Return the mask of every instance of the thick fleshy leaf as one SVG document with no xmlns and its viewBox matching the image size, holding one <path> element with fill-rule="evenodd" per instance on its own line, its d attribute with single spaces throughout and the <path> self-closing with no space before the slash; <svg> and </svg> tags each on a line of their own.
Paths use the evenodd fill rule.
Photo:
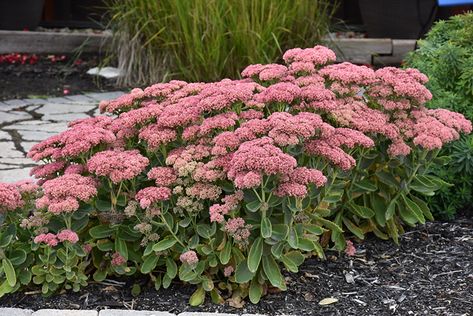
<svg viewBox="0 0 473 316">
<path fill-rule="evenodd" d="M 257 237 L 259 238 L 256 238 L 251 247 L 249 252 L 248 259 L 248 267 L 249 271 L 254 273 L 257 271 L 261 261 L 263 250 L 263 240 L 261 237 Z"/>
</svg>

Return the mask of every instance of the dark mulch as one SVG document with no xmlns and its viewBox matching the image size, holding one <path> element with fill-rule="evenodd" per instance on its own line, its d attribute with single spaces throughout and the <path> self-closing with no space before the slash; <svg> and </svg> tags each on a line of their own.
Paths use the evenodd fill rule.
<svg viewBox="0 0 473 316">
<path fill-rule="evenodd" d="M 107 284 L 92 284 L 79 293 L 63 294 L 49 298 L 44 298 L 37 294 L 19 293 L 0 299 L 0 306 L 10 306 L 26 308 L 95 309 L 111 308 L 134 309 L 165 310 L 177 313 L 184 311 L 214 311 L 236 313 L 246 313 L 308 315 L 472 315 L 473 307 L 473 219 L 465 217 L 451 222 L 433 222 L 409 231 L 403 236 L 399 247 L 390 242 L 371 238 L 357 246 L 358 252 L 354 258 L 333 252 L 328 252 L 328 260 L 323 262 L 313 259 L 308 260 L 301 268 L 299 274 L 288 274 L 288 292 L 268 294 L 257 306 L 247 302 L 242 309 L 236 309 L 226 305 L 214 305 L 206 301 L 204 306 L 197 308 L 188 307 L 187 303 L 194 287 L 175 284 L 169 289 L 156 292 L 151 289 L 146 289 L 137 297 L 133 297 L 130 292 L 131 284 L 111 282 Z M 321 307 L 318 302 L 327 297 L 337 298 L 339 302 Z"/>
<path fill-rule="evenodd" d="M 107 80 L 86 74 L 87 70 L 98 65 L 100 61 L 99 56 L 92 54 L 83 54 L 78 58 L 71 55 L 66 55 L 64 61 L 52 61 L 53 57 L 45 55 L 38 55 L 38 61 L 34 64 L 18 64 L 0 63 L 0 100 L 24 98 L 62 96 L 70 94 L 77 94 L 87 92 L 96 92 L 117 90 L 113 80 Z M 56 59 L 62 56 L 57 54 Z"/>
</svg>

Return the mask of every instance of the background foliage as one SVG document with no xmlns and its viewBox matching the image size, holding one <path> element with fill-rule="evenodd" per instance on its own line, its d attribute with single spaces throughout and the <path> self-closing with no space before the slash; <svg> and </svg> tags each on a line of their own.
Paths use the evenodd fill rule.
<svg viewBox="0 0 473 316">
<path fill-rule="evenodd" d="M 447 108 L 462 113 L 469 119 L 473 120 L 473 12 L 461 15 L 455 16 L 445 21 L 438 21 L 424 39 L 418 42 L 419 48 L 407 57 L 406 66 L 417 68 L 429 77 L 428 86 L 434 97 L 425 105 L 432 108 Z M 429 200 L 435 215 L 444 218 L 452 218 L 456 212 L 469 208 L 473 201 L 473 136 L 465 136 L 459 141 L 446 147 L 441 153 L 451 159 L 446 165 L 437 168 L 436 172 L 441 178 L 454 185 L 442 187 L 441 192 Z"/>
<path fill-rule="evenodd" d="M 207 82 L 229 77 L 233 78 L 239 76 L 239 71 L 249 64 L 275 62 L 284 50 L 293 47 L 312 47 L 326 32 L 335 6 L 324 0 L 299 0 L 296 6 L 292 0 L 258 0 L 207 0 L 185 1 L 161 0 L 157 1 L 141 0 L 110 0 L 109 5 L 111 14 L 110 25 L 115 35 L 115 51 L 118 55 L 119 67 L 125 71 L 125 75 L 121 80 L 121 84 L 132 85 L 149 84 L 172 78 L 190 81 L 203 81 Z"/>
</svg>

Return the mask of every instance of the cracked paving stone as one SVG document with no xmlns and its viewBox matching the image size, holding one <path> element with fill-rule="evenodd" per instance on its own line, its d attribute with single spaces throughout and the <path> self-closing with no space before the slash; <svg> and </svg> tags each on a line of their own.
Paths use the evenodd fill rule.
<svg viewBox="0 0 473 316">
<path fill-rule="evenodd" d="M 14 111 L 16 112 L 11 112 L 1 113 L 0 116 L 0 124 L 3 124 L 14 121 L 25 120 L 32 119 L 32 116 L 29 114 L 25 112 L 20 112 Z"/>
<path fill-rule="evenodd" d="M 96 102 L 96 100 L 92 98 L 87 96 L 88 95 L 76 95 L 72 96 L 67 96 L 64 98 L 70 101 L 80 102 L 85 103 L 91 103 L 95 104 Z"/>
<path fill-rule="evenodd" d="M 68 122 L 76 120 L 90 117 L 88 114 L 84 113 L 80 112 L 82 113 L 78 113 L 58 114 L 47 114 L 43 116 L 43 119 L 47 120 L 63 122 Z"/>
<path fill-rule="evenodd" d="M 5 101 L 2 102 L 8 105 L 17 106 L 17 107 L 20 106 L 28 105 L 28 104 L 25 100 L 21 99 L 14 99 Z"/>
<path fill-rule="evenodd" d="M 85 94 L 85 95 L 94 99 L 98 101 L 115 99 L 116 98 L 124 94 L 125 94 L 125 92 L 117 91 L 115 92 L 97 93 L 91 93 Z"/>
<path fill-rule="evenodd" d="M 17 132 L 21 135 L 22 139 L 26 141 L 41 141 L 46 139 L 58 133 L 54 132 L 49 133 L 44 131 L 34 131 L 18 130 Z"/>
<path fill-rule="evenodd" d="M 29 174 L 32 168 L 21 168 L 19 169 L 1 170 L 0 175 L 0 182 L 7 182 L 9 183 L 31 178 Z"/>
<path fill-rule="evenodd" d="M 10 135 L 6 132 L 4 131 L 0 131 L 0 140 L 11 140 L 11 139 Z"/>
<path fill-rule="evenodd" d="M 38 143 L 36 142 L 32 142 L 25 141 L 21 142 L 21 144 L 22 148 L 26 151 L 24 152 L 29 152 L 32 146 L 33 146 Z"/>
<path fill-rule="evenodd" d="M 0 142 L 0 158 L 23 158 L 24 154 L 16 149 L 14 143 L 9 141 L 5 141 L 7 142 Z"/>
<path fill-rule="evenodd" d="M 5 157 L 0 157 L 0 165 L 3 165 L 8 167 L 9 168 L 17 168 L 24 165 L 34 165 L 37 163 L 31 159 L 24 157 L 23 158 L 17 157 L 13 158 Z"/>
<path fill-rule="evenodd" d="M 35 112 L 42 114 L 49 115 L 59 114 L 72 113 L 85 113 L 96 108 L 97 106 L 98 105 L 90 104 L 83 104 L 79 103 L 75 104 L 56 104 L 48 103 L 46 104 L 45 104 L 39 109 Z"/>
<path fill-rule="evenodd" d="M 16 130 L 39 131 L 55 133 L 59 133 L 67 129 L 67 123 L 56 123 L 45 121 L 37 120 L 28 121 L 22 122 L 4 127 L 5 130 Z"/>
</svg>

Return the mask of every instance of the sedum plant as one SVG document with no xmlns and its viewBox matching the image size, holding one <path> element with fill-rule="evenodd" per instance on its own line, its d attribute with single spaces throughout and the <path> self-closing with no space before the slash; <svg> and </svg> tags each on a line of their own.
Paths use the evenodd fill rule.
<svg viewBox="0 0 473 316">
<path fill-rule="evenodd" d="M 419 48 L 408 56 L 406 66 L 417 68 L 429 77 L 428 86 L 434 97 L 425 105 L 430 108 L 437 108 L 444 107 L 462 113 L 469 119 L 473 119 L 473 48 L 471 44 L 473 40 L 473 13 L 470 12 L 462 15 L 454 16 L 448 20 L 437 22 L 425 39 L 418 42 Z M 443 179 L 452 184 L 452 186 L 444 186 L 438 195 L 434 196 L 430 200 L 434 213 L 441 217 L 452 218 L 456 212 L 469 207 L 473 201 L 473 184 L 471 180 L 473 173 L 473 144 L 473 138 L 469 135 L 444 148 L 440 154 L 448 158 L 448 164 L 436 169 L 435 173 Z"/>
<path fill-rule="evenodd" d="M 192 305 L 202 304 L 207 296 L 217 303 L 247 299 L 256 304 L 271 286 L 285 291 L 287 285 L 282 270 L 296 273 L 306 258 L 317 255 L 322 260 L 326 248 L 353 253 L 352 239 L 363 240 L 368 233 L 397 242 L 405 226 L 413 226 L 433 218 L 422 196 L 430 196 L 445 183 L 430 173 L 430 167 L 442 161 L 437 155 L 443 145 L 472 130 L 471 123 L 460 114 L 441 109 L 429 110 L 423 106 L 432 96 L 424 85 L 428 78 L 415 69 L 382 68 L 377 71 L 348 63 L 334 64 L 335 54 L 327 48 L 318 45 L 313 48 L 288 50 L 283 57 L 285 64 L 254 64 L 243 70 L 241 80 L 224 80 L 213 83 L 188 83 L 181 81 L 155 84 L 145 89 L 136 89 L 114 100 L 102 102 L 100 108 L 106 115 L 71 122 L 69 129 L 34 146 L 28 156 L 43 163 L 31 172 L 40 181 L 0 185 L 0 205 L 2 212 L 1 243 L 0 296 L 27 287 L 39 286 L 46 296 L 60 289 L 78 290 L 90 280 L 101 281 L 110 276 L 148 275 L 156 288 L 167 288 L 175 278 L 197 287 L 190 299 Z"/>
</svg>

